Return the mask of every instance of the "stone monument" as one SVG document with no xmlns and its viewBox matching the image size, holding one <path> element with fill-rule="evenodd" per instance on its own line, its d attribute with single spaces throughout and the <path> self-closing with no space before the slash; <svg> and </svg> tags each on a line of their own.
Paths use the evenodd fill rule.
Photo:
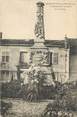
<svg viewBox="0 0 77 117">
<path fill-rule="evenodd" d="M 48 48 L 44 45 L 45 38 L 44 25 L 44 3 L 42 2 L 38 2 L 37 5 L 37 14 L 36 12 L 37 17 L 37 21 L 35 25 L 35 32 L 34 30 L 35 34 L 36 37 L 34 41 L 34 45 L 35 46 L 31 47 L 31 55 L 32 61 L 34 64 L 41 65 L 48 65 L 49 63 L 49 52 Z"/>
<path fill-rule="evenodd" d="M 36 16 L 37 14 L 37 20 L 35 26 L 35 32 L 34 30 L 35 34 L 36 38 L 35 38 L 33 47 L 31 47 L 31 58 L 30 56 L 31 63 L 36 65 L 37 66 L 41 66 L 45 73 L 49 79 L 48 81 L 47 79 L 47 83 L 49 80 L 49 84 L 51 79 L 51 83 L 53 79 L 52 76 L 52 71 L 53 73 L 50 63 L 50 53 L 48 48 L 44 45 L 45 39 L 44 23 L 44 3 L 42 2 L 38 2 L 37 5 L 37 11 Z"/>
</svg>

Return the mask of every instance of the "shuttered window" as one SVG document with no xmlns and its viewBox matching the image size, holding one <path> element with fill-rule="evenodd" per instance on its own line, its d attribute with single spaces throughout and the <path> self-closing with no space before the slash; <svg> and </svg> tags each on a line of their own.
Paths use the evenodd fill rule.
<svg viewBox="0 0 77 117">
<path fill-rule="evenodd" d="M 29 63 L 30 56 L 28 52 L 20 52 L 20 63 L 24 64 L 22 63 L 26 64 L 24 63 Z"/>
</svg>

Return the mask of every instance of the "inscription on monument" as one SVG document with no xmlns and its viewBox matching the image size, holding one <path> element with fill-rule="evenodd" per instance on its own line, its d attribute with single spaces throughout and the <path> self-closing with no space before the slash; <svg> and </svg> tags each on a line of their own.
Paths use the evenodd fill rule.
<svg viewBox="0 0 77 117">
<path fill-rule="evenodd" d="M 31 62 L 36 64 L 37 65 L 49 65 L 50 63 L 50 56 L 49 52 L 35 51 L 37 52 L 32 52 L 31 55 Z"/>
</svg>

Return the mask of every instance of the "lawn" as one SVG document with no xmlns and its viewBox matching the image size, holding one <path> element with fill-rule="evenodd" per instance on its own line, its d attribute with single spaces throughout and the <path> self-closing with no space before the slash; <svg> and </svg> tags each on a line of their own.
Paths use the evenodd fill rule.
<svg viewBox="0 0 77 117">
<path fill-rule="evenodd" d="M 7 113 L 2 117 L 41 117 L 41 115 L 45 109 L 46 107 L 50 102 L 53 103 L 53 100 L 43 100 L 39 102 L 30 102 L 26 101 L 21 98 L 20 99 L 16 98 L 10 98 L 4 97 L 6 98 L 1 100 L 5 103 L 12 104 L 12 106 L 8 109 Z M 74 99 L 76 98 L 75 102 L 74 100 L 75 103 L 73 104 L 75 108 L 76 107 L 77 107 L 77 88 L 73 89 L 70 89 L 72 96 L 73 98 L 74 96 L 73 100 Z M 77 111 L 72 112 L 74 113 L 74 117 L 77 117 Z M 12 92 L 15 96 L 15 94 L 14 90 L 12 90 Z M 69 94 L 69 91 L 67 91 L 67 94 Z M 7 89 L 6 87 L 3 89 Z M 8 88 L 10 89 L 14 89 L 12 88 Z M 68 96 L 70 95 L 66 96 L 66 97 L 70 97 Z M 18 90 L 15 90 L 16 91 L 18 92 Z M 4 90 L 5 92 L 6 92 L 6 90 Z M 9 91 L 7 91 L 8 92 L 9 95 Z M 22 98 L 22 93 L 21 96 Z M 15 86 L 17 86 L 16 84 Z M 68 99 L 69 101 L 69 98 Z M 71 101 L 72 103 L 72 100 Z"/>
<path fill-rule="evenodd" d="M 4 116 L 7 117 L 41 117 L 41 115 L 48 104 L 50 102 L 54 102 L 51 100 L 45 100 L 44 102 L 44 100 L 40 102 L 35 103 L 37 102 L 27 102 L 21 99 L 3 99 L 4 102 L 6 102 L 10 103 L 8 102 L 12 103 L 12 108 L 9 108 L 9 109 L 6 115 Z"/>
<path fill-rule="evenodd" d="M 8 109 L 10 110 L 7 111 L 7 115 L 6 113 L 4 117 L 41 117 L 41 115 L 48 104 L 50 101 L 52 104 L 53 100 L 44 100 L 40 102 L 27 102 L 21 99 L 15 99 L 11 98 L 13 99 L 3 99 L 3 101 L 8 103 L 12 103 L 12 107 Z M 74 116 L 75 117 L 77 117 L 77 112 L 73 112 Z"/>
</svg>

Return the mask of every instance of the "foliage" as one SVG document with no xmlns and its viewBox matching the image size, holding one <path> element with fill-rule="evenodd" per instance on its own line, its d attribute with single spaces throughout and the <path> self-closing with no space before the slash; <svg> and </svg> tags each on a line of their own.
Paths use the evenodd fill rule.
<svg viewBox="0 0 77 117">
<path fill-rule="evenodd" d="M 7 103 L 3 101 L 1 101 L 1 106 L 0 111 L 1 115 L 3 115 L 8 112 L 6 111 L 13 106 L 12 105 L 11 103 Z"/>
<path fill-rule="evenodd" d="M 1 88 L 1 96 L 4 97 L 10 97 L 8 98 L 13 97 L 11 98 L 15 97 L 13 98 L 17 97 L 17 94 L 21 88 L 21 85 L 19 81 L 15 80 L 13 81 L 12 81 L 8 83 L 2 83 Z"/>
<path fill-rule="evenodd" d="M 46 77 L 44 73 L 44 71 L 42 71 L 40 66 L 38 66 L 32 65 L 29 70 L 28 75 L 29 81 L 27 91 L 27 100 L 32 101 L 36 101 L 40 99 L 41 97 L 42 99 L 41 95 L 42 97 L 42 93 L 43 87 L 45 83 Z"/>
<path fill-rule="evenodd" d="M 77 97 L 73 97 L 72 94 L 72 92 L 68 90 L 66 91 L 66 95 L 63 96 L 62 101 L 63 108 L 65 108 L 67 110 L 77 111 Z"/>
</svg>

